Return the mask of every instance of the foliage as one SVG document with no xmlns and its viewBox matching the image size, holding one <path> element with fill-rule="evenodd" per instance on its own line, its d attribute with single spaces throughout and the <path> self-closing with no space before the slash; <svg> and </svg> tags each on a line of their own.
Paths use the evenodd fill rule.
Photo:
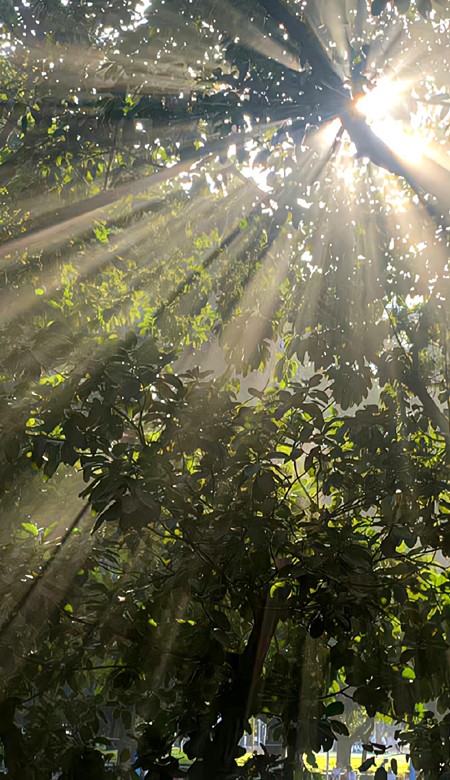
<svg viewBox="0 0 450 780">
<path fill-rule="evenodd" d="M 2 2 L 0 181 L 5 204 L 2 219 L 0 341 L 2 360 L 0 481 L 5 492 L 2 514 L 1 740 L 9 776 L 28 779 L 133 778 L 140 767 L 159 780 L 177 776 L 180 740 L 194 779 L 293 776 L 303 757 L 314 767 L 314 754 L 348 735 L 346 703 L 395 720 L 417 767 L 435 779 L 449 759 L 450 681 L 448 663 L 450 605 L 445 555 L 450 553 L 448 262 L 448 12 L 443 2 L 336 2 L 308 2 L 297 16 L 294 2 L 155 2 L 145 10 L 133 2 Z M 406 140 L 430 143 L 417 165 L 358 112 L 358 100 L 376 93 L 378 83 L 397 68 L 404 87 L 392 110 Z M 287 754 L 281 762 L 265 753 L 238 767 L 240 737 L 254 714 L 277 720 Z"/>
</svg>

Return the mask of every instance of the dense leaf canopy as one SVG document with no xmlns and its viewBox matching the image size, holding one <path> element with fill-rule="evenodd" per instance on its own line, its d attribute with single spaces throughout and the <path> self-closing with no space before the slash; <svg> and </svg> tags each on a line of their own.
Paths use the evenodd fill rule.
<svg viewBox="0 0 450 780">
<path fill-rule="evenodd" d="M 180 740 L 194 780 L 241 777 L 309 776 L 315 753 L 348 734 L 350 711 L 391 718 L 415 764 L 434 780 L 450 759 L 450 606 L 446 556 L 450 554 L 449 298 L 448 233 L 450 222 L 450 16 L 445 0 L 246 0 L 154 0 L 150 5 L 128 0 L 0 0 L 0 184 L 3 205 L 0 225 L 1 533 L 0 737 L 8 776 L 22 780 L 134 778 L 141 767 L 155 780 L 177 777 Z M 252 716 L 276 722 L 287 753 L 283 763 L 263 755 L 238 768 L 239 742 Z"/>
</svg>

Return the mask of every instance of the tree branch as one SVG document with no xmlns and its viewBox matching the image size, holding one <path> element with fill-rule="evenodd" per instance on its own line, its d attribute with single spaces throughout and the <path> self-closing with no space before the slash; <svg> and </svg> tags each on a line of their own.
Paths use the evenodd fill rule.
<svg viewBox="0 0 450 780">
<path fill-rule="evenodd" d="M 412 369 L 409 371 L 404 371 L 402 377 L 404 382 L 407 387 L 420 401 L 423 407 L 425 413 L 434 426 L 446 439 L 447 447 L 450 445 L 450 438 L 449 421 L 445 415 L 430 395 L 423 379 L 418 372 Z"/>
</svg>

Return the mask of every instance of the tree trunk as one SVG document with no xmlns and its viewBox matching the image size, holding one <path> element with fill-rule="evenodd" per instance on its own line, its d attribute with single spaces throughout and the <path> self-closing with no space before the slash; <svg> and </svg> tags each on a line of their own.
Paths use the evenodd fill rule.
<svg viewBox="0 0 450 780">
<path fill-rule="evenodd" d="M 336 763 L 338 767 L 344 768 L 348 767 L 351 762 L 351 750 L 353 743 L 353 738 L 339 736 L 337 742 Z"/>
<path fill-rule="evenodd" d="M 4 760 L 8 773 L 8 777 L 12 780 L 32 780 L 34 773 L 30 765 L 30 762 L 25 749 L 24 740 L 21 731 L 14 721 L 16 705 L 13 699 L 6 699 L 0 702 L 0 740 L 2 741 L 4 749 Z"/>
<path fill-rule="evenodd" d="M 294 780 L 295 773 L 295 769 L 299 762 L 299 758 L 297 748 L 297 732 L 293 730 L 288 734 L 286 756 L 284 771 L 283 780 Z"/>
<path fill-rule="evenodd" d="M 265 659 L 278 622 L 279 608 L 275 600 L 267 596 L 266 604 L 257 615 L 246 647 L 240 658 L 232 679 L 227 687 L 219 696 L 219 709 L 221 718 L 215 728 L 213 739 L 208 741 L 202 757 L 195 762 L 189 772 L 189 779 L 194 780 L 207 780 L 225 778 L 236 766 L 235 761 L 236 751 L 250 714 L 254 693 L 261 676 Z"/>
</svg>

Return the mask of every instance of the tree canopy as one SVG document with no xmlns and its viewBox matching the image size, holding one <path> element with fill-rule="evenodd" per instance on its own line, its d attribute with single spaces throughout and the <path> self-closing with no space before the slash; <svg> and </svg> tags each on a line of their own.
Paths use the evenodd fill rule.
<svg viewBox="0 0 450 780">
<path fill-rule="evenodd" d="M 315 754 L 347 734 L 349 711 L 389 718 L 416 767 L 435 780 L 450 760 L 450 600 L 446 558 L 450 553 L 450 443 L 449 310 L 450 126 L 449 10 L 444 0 L 246 0 L 155 0 L 149 4 L 126 0 L 0 0 L 0 184 L 2 195 L 0 266 L 1 440 L 0 444 L 1 532 L 0 740 L 9 777 L 24 780 L 134 778 L 141 767 L 154 780 L 178 777 L 181 743 L 192 780 L 312 776 Z M 241 737 L 256 714 L 276 723 L 286 754 L 281 762 L 263 753 L 238 766 Z M 383 748 L 368 743 L 364 748 L 376 757 Z"/>
</svg>

